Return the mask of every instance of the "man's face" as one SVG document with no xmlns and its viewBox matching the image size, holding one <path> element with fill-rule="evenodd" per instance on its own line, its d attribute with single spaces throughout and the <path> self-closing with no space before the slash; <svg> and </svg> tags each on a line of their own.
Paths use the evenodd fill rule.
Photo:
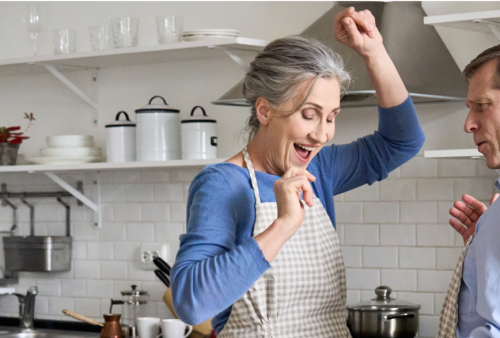
<svg viewBox="0 0 500 338">
<path fill-rule="evenodd" d="M 470 110 L 464 125 L 464 130 L 468 133 L 473 133 L 475 143 L 478 147 L 478 151 L 486 157 L 488 169 L 500 169 L 500 90 L 495 87 L 495 77 L 498 60 L 492 60 L 477 68 L 469 83 L 469 90 L 466 104 Z"/>
</svg>

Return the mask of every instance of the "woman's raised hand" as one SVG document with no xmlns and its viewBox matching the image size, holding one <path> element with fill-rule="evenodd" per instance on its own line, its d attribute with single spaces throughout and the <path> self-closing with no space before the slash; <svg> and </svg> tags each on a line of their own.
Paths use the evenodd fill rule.
<svg viewBox="0 0 500 338">
<path fill-rule="evenodd" d="M 336 39 L 340 42 L 356 51 L 356 52 L 362 56 L 366 56 L 372 53 L 376 53 L 382 48 L 383 51 L 383 39 L 376 26 L 375 18 L 369 10 L 365 10 L 358 12 L 355 11 L 354 7 L 349 7 L 336 15 L 334 19 L 334 34 Z"/>
</svg>

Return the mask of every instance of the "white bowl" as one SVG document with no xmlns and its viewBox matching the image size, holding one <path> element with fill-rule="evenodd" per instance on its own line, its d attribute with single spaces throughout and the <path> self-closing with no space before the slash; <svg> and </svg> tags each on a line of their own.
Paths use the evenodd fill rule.
<svg viewBox="0 0 500 338">
<path fill-rule="evenodd" d="M 77 147 L 75 148 L 46 148 L 40 150 L 42 156 L 47 157 L 57 157 L 69 158 L 92 157 L 101 157 L 102 153 L 101 148 Z"/>
<path fill-rule="evenodd" d="M 50 148 L 68 148 L 89 147 L 93 147 L 93 136 L 89 135 L 59 135 L 55 136 L 50 136 L 46 138 L 47 144 Z"/>
</svg>

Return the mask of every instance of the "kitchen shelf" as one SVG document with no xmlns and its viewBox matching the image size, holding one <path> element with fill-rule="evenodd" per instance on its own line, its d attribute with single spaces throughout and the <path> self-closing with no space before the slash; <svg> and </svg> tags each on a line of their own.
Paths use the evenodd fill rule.
<svg viewBox="0 0 500 338">
<path fill-rule="evenodd" d="M 93 69 L 160 63 L 178 61 L 196 60 L 227 57 L 225 50 L 241 52 L 249 52 L 253 53 L 262 51 L 269 42 L 264 40 L 238 37 L 234 38 L 222 38 L 199 41 L 183 42 L 148 46 L 139 46 L 135 47 L 83 52 L 67 54 L 47 55 L 34 57 L 0 60 L 0 76 L 41 73 L 49 71 L 41 65 L 46 64 L 61 67 Z"/>
<path fill-rule="evenodd" d="M 475 158 L 475 159 L 484 157 L 485 156 L 476 149 L 454 149 L 450 150 L 430 150 L 424 152 L 424 157 L 427 158 Z"/>
<path fill-rule="evenodd" d="M 205 166 L 211 164 L 219 163 L 228 160 L 225 158 L 220 158 L 216 159 L 181 160 L 160 161 L 140 162 L 107 163 L 109 162 L 82 163 L 76 164 L 44 165 L 26 165 L 4 166 L 0 166 L 0 173 L 25 172 L 23 173 L 48 172 L 83 171 L 100 171 L 107 170 L 130 169 L 143 169 L 166 168 L 194 167 Z"/>
<path fill-rule="evenodd" d="M 473 12 L 431 16 L 424 17 L 424 24 L 430 25 L 441 26 L 460 29 L 481 32 L 486 33 L 492 31 L 488 24 L 500 25 L 500 10 Z"/>
</svg>

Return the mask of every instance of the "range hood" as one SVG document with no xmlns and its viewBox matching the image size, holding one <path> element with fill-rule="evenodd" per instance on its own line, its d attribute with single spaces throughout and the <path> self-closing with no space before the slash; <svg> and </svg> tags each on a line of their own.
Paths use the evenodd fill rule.
<svg viewBox="0 0 500 338">
<path fill-rule="evenodd" d="M 385 46 L 406 86 L 414 103 L 428 103 L 450 101 L 465 101 L 468 87 L 464 78 L 459 68 L 433 26 L 424 25 L 424 13 L 420 2 L 336 2 L 334 6 L 300 34 L 320 40 L 342 56 L 353 81 L 341 102 L 341 107 L 368 106 L 376 105 L 377 101 L 374 90 L 362 59 L 357 53 L 335 40 L 333 26 L 335 15 L 344 9 L 353 6 L 359 11 L 369 9 L 376 18 L 377 26 L 383 37 Z M 212 104 L 219 105 L 250 107 L 242 94 L 243 80 Z"/>
</svg>

